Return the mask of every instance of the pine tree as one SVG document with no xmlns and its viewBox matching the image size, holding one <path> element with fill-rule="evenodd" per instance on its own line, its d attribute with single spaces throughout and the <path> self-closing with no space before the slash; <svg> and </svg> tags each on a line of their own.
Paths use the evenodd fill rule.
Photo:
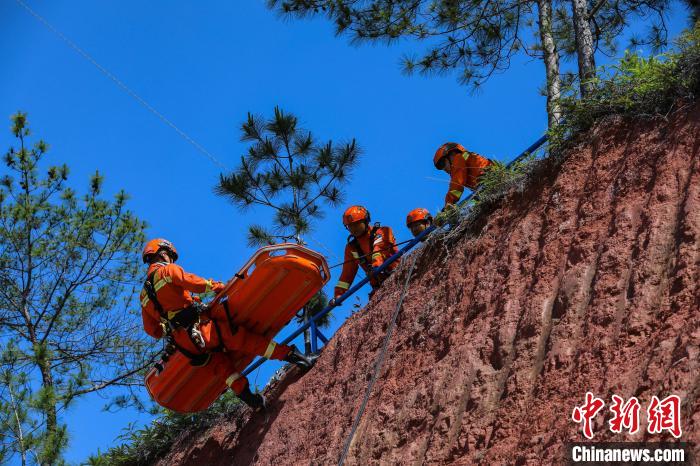
<svg viewBox="0 0 700 466">
<path fill-rule="evenodd" d="M 111 203 L 100 198 L 103 177 L 97 172 L 91 179 L 88 194 L 80 197 L 67 185 L 68 169 L 67 165 L 39 168 L 49 146 L 41 140 L 28 147 L 30 132 L 25 113 L 18 113 L 12 117 L 12 132 L 19 146 L 10 148 L 3 158 L 8 171 L 0 180 L 0 338 L 0 433 L 6 458 L 19 453 L 22 463 L 58 464 L 68 440 L 68 428 L 61 420 L 61 412 L 82 395 L 112 387 L 126 387 L 127 393 L 115 401 L 120 404 L 137 403 L 139 398 L 129 388 L 142 385 L 137 373 L 146 365 L 149 354 L 140 335 L 140 316 L 129 310 L 138 274 L 138 249 L 143 240 L 144 225 L 125 208 L 127 196 L 121 191 Z"/>
<path fill-rule="evenodd" d="M 643 19 L 646 29 L 639 28 L 644 34 L 634 33 L 628 45 L 633 48 L 648 46 L 656 53 L 668 45 L 668 32 L 664 17 L 670 5 L 669 0 L 597 0 L 590 2 L 583 0 L 559 3 L 554 14 L 554 31 L 560 45 L 559 49 L 565 57 L 576 57 L 578 64 L 579 95 L 585 97 L 591 93 L 595 85 L 596 75 L 595 54 L 599 52 L 609 56 L 619 53 L 617 39 L 629 28 L 633 19 Z"/>
<path fill-rule="evenodd" d="M 426 48 L 420 53 L 402 58 L 403 68 L 406 73 L 441 74 L 457 70 L 459 82 L 478 89 L 491 75 L 508 69 L 512 57 L 524 48 L 525 40 L 523 34 L 532 6 L 532 0 L 501 0 L 481 1 L 447 0 L 436 1 L 426 0 L 268 0 L 268 6 L 286 16 L 297 17 L 324 15 L 335 23 L 337 35 L 349 35 L 354 43 L 375 42 L 393 43 L 402 37 L 416 39 Z"/>
<path fill-rule="evenodd" d="M 328 297 L 324 291 L 320 291 L 309 301 L 305 307 L 305 311 L 296 317 L 297 323 L 301 324 L 305 323 L 308 318 L 323 310 L 328 305 L 329 301 Z M 332 312 L 330 312 L 316 320 L 316 325 L 320 328 L 324 328 L 329 326 L 331 322 Z"/>
<path fill-rule="evenodd" d="M 542 58 L 545 66 L 548 125 L 551 128 L 557 124 L 561 118 L 561 108 L 559 101 L 561 94 L 561 83 L 559 61 L 559 55 L 553 30 L 552 0 L 537 0 L 538 10 L 538 27 L 540 35 L 540 43 L 542 51 Z"/>
<path fill-rule="evenodd" d="M 590 22 L 587 0 L 571 0 L 572 6 L 572 13 L 574 28 L 574 33 L 577 53 L 581 96 L 586 97 L 592 92 L 593 80 L 596 74 L 595 59 L 595 49 L 592 30 Z"/>
<path fill-rule="evenodd" d="M 313 222 L 323 217 L 322 205 L 337 206 L 342 202 L 342 187 L 347 181 L 360 156 L 361 150 L 354 139 L 347 143 L 319 142 L 313 137 L 312 133 L 300 127 L 296 116 L 275 107 L 273 117 L 268 119 L 248 113 L 247 119 L 241 126 L 242 136 L 240 140 L 251 143 L 246 154 L 241 157 L 239 166 L 233 173 L 222 174 L 214 192 L 226 197 L 243 212 L 254 206 L 263 206 L 274 211 L 271 229 L 258 224 L 251 224 L 248 229 L 248 242 L 251 247 L 288 241 L 304 244 L 303 237 L 312 231 Z M 308 319 L 315 306 L 306 306 L 303 319 Z M 328 299 L 322 292 L 315 298 L 316 302 Z M 307 354 L 310 346 L 308 330 L 305 335 Z M 321 323 L 329 324 L 330 316 Z"/>
<path fill-rule="evenodd" d="M 700 0 L 683 0 L 689 10 L 691 26 L 695 24 L 700 18 Z"/>
<path fill-rule="evenodd" d="M 492 76 L 508 69 L 514 56 L 523 53 L 542 59 L 545 66 L 548 117 L 551 124 L 559 120 L 560 79 L 559 60 L 551 19 L 552 0 L 442 0 L 438 1 L 426 0 L 411 1 L 405 0 L 340 0 L 268 0 L 268 6 L 284 15 L 300 17 L 323 14 L 336 24 L 336 35 L 349 34 L 354 42 L 376 41 L 391 43 L 402 37 L 412 38 L 422 52 L 402 58 L 405 73 L 440 74 L 456 72 L 460 83 L 476 91 Z M 530 34 L 533 24 L 538 24 L 539 39 L 530 45 Z M 534 6 L 540 10 L 535 23 Z"/>
<path fill-rule="evenodd" d="M 268 7 L 287 17 L 325 16 L 336 25 L 336 35 L 349 35 L 353 42 L 382 42 L 390 44 L 401 38 L 412 39 L 421 52 L 403 59 L 404 72 L 431 74 L 457 73 L 460 82 L 473 90 L 479 88 L 494 74 L 507 70 L 513 57 L 521 52 L 543 60 L 545 66 L 547 107 L 550 126 L 559 119 L 561 90 L 559 63 L 560 51 L 579 58 L 579 78 L 582 96 L 590 91 L 596 73 L 594 54 L 599 50 L 606 52 L 615 49 L 615 40 L 634 17 L 642 18 L 651 24 L 646 39 L 636 38 L 632 45 L 651 44 L 658 48 L 666 44 L 666 31 L 663 15 L 669 0 L 599 0 L 590 9 L 586 0 L 555 3 L 548 0 L 268 0 Z"/>
</svg>

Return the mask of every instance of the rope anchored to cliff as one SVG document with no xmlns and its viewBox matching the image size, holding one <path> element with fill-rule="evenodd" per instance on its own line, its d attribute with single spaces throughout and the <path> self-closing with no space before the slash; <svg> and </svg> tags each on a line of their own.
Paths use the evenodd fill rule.
<svg viewBox="0 0 700 466">
<path fill-rule="evenodd" d="M 376 360 L 372 377 L 365 392 L 364 397 L 354 421 L 349 435 L 347 439 L 341 456 L 338 465 L 343 466 L 358 427 L 369 400 L 374 385 L 378 377 L 384 362 L 388 348 L 388 345 L 406 294 L 418 255 L 414 253 L 408 270 L 406 278 L 399 301 L 395 309 L 385 335 L 382 347 L 378 355 Z"/>
<path fill-rule="evenodd" d="M 345 292 L 345 293 L 335 300 L 335 306 L 331 305 L 327 306 L 302 325 L 281 343 L 288 344 L 310 327 L 315 326 L 317 321 L 328 313 L 335 307 L 341 304 L 356 292 L 370 280 L 370 277 L 366 277 Z M 438 228 L 434 224 L 422 232 L 412 240 L 409 240 L 407 244 L 396 253 L 388 258 L 374 273 L 382 273 L 387 267 L 423 241 L 430 234 Z M 506 166 L 508 167 L 528 156 L 541 147 L 548 139 L 548 135 L 543 135 Z M 268 359 L 260 357 L 249 366 L 242 374 L 247 375 L 251 373 Z M 478 189 L 459 204 L 461 208 L 467 204 L 479 193 Z"/>
</svg>

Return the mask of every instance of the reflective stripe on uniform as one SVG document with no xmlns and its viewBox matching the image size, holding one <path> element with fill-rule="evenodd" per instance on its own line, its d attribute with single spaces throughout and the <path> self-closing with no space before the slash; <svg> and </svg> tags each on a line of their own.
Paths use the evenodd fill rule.
<svg viewBox="0 0 700 466">
<path fill-rule="evenodd" d="M 372 259 L 379 258 L 383 257 L 381 256 L 383 255 L 379 252 L 377 252 L 372 254 Z"/>
<path fill-rule="evenodd" d="M 454 196 L 459 198 L 461 196 L 463 191 L 461 190 L 451 190 L 450 193 L 451 194 Z"/>
<path fill-rule="evenodd" d="M 226 382 L 227 386 L 231 386 L 235 381 L 242 377 L 240 373 L 236 372 L 232 374 L 226 379 Z"/>
<path fill-rule="evenodd" d="M 156 281 L 153 285 L 153 289 L 154 289 L 156 293 L 167 284 L 173 282 L 173 279 L 170 277 L 164 277 L 159 280 Z M 146 305 L 150 300 L 148 297 L 148 293 L 146 293 L 146 295 L 141 301 L 141 307 L 146 307 Z"/>
<path fill-rule="evenodd" d="M 172 278 L 170 277 L 164 277 L 154 283 L 154 288 L 156 292 L 168 283 L 172 283 Z"/>
<path fill-rule="evenodd" d="M 155 282 L 153 285 L 154 289 L 156 293 L 164 286 L 169 283 L 172 283 L 172 278 L 168 276 L 167 277 L 163 277 Z M 147 294 L 146 295 L 141 301 L 142 308 L 143 307 L 145 307 L 148 303 L 150 299 L 149 298 Z"/>
<path fill-rule="evenodd" d="M 359 259 L 360 256 L 359 255 L 356 251 L 351 251 L 351 253 L 353 257 L 353 258 L 358 259 Z"/>
<path fill-rule="evenodd" d="M 338 281 L 336 285 L 337 288 L 347 289 L 350 287 L 350 283 L 342 281 Z"/>
<path fill-rule="evenodd" d="M 213 285 L 212 280 L 205 280 L 206 286 L 204 293 L 209 293 L 212 289 Z"/>
<path fill-rule="evenodd" d="M 276 343 L 272 341 L 268 344 L 268 346 L 263 356 L 264 358 L 268 359 L 271 357 L 276 346 Z"/>
</svg>

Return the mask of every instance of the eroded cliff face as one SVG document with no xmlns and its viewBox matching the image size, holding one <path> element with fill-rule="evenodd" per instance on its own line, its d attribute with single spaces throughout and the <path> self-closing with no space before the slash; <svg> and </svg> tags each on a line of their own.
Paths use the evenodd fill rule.
<svg viewBox="0 0 700 466">
<path fill-rule="evenodd" d="M 446 249 L 438 245 L 420 255 L 388 349 L 386 360 L 351 446 L 346 464 L 447 464 L 560 463 L 565 457 L 564 443 L 583 440 L 579 426 L 572 422 L 571 413 L 589 390 L 607 403 L 595 420 L 595 441 L 672 441 L 670 434 L 646 434 L 646 408 L 652 396 L 680 395 L 682 439 L 700 445 L 700 269 L 700 106 L 669 120 L 634 124 L 610 120 L 586 136 L 559 168 L 547 171 L 526 192 L 509 196 L 491 213 L 476 236 L 464 237 Z M 337 464 L 405 280 L 408 260 L 374 297 L 366 309 L 350 318 L 333 338 L 314 368 L 303 377 L 293 374 L 280 386 L 273 387 L 271 420 L 265 425 L 259 414 L 241 425 L 227 421 L 181 442 L 160 464 L 259 464 L 263 465 Z M 607 425 L 612 394 L 628 398 L 635 395 L 642 404 L 640 432 L 635 435 L 610 433 Z"/>
</svg>

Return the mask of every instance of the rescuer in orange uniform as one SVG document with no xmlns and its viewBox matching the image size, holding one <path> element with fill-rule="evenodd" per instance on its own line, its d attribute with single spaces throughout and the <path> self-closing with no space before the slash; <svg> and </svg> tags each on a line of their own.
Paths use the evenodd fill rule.
<svg viewBox="0 0 700 466">
<path fill-rule="evenodd" d="M 382 226 L 378 223 L 370 226 L 370 215 L 366 208 L 359 206 L 350 206 L 343 215 L 343 224 L 351 234 L 348 238 L 348 242 L 345 248 L 343 268 L 339 280 L 335 286 L 334 297 L 329 304 L 334 305 L 336 299 L 348 290 L 353 281 L 360 265 L 370 278 L 370 283 L 374 292 L 381 284 L 399 264 L 398 260 L 394 262 L 383 272 L 377 274 L 373 271 L 382 265 L 385 260 L 398 251 L 391 227 Z"/>
<path fill-rule="evenodd" d="M 433 219 L 429 211 L 424 208 L 417 208 L 409 212 L 406 219 L 406 225 L 415 238 L 433 224 Z"/>
<path fill-rule="evenodd" d="M 280 345 L 270 339 L 229 322 L 227 315 L 211 315 L 208 308 L 199 301 L 192 293 L 220 292 L 225 287 L 223 283 L 205 279 L 187 272 L 174 263 L 178 257 L 176 249 L 169 241 L 162 239 L 153 239 L 146 244 L 142 255 L 144 263 L 149 264 L 146 281 L 140 296 L 144 329 L 151 336 L 157 339 L 168 336 L 170 342 L 196 365 L 206 364 L 211 352 L 227 349 L 294 363 L 307 370 L 312 363 L 293 346 Z M 253 407 L 264 407 L 264 401 L 261 395 L 252 393 L 246 378 L 236 373 L 227 380 L 230 387 L 244 402 Z"/>
<path fill-rule="evenodd" d="M 448 192 L 445 198 L 445 206 L 443 210 L 457 203 L 461 197 L 465 187 L 474 190 L 477 188 L 479 176 L 483 174 L 485 168 L 493 164 L 490 160 L 478 154 L 468 151 L 461 145 L 457 143 L 448 142 L 442 145 L 436 152 L 434 156 L 434 165 L 439 170 L 443 170 L 449 174 L 451 178 Z"/>
</svg>

